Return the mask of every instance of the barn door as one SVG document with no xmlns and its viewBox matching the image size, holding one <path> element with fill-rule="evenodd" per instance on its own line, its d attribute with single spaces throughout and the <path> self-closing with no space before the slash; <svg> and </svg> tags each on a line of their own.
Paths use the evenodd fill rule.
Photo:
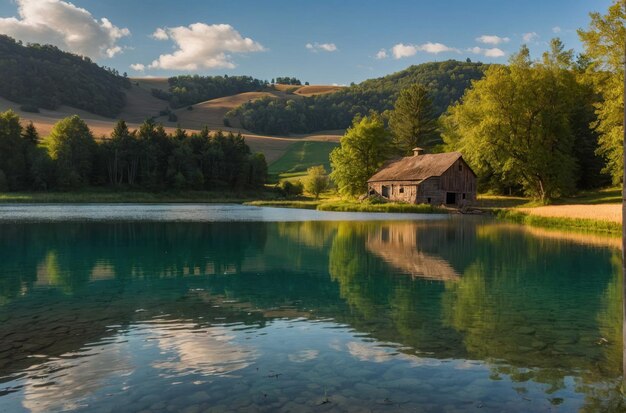
<svg viewBox="0 0 626 413">
<path fill-rule="evenodd" d="M 456 193 L 452 192 L 447 192 L 446 195 L 446 204 L 456 204 Z"/>
</svg>

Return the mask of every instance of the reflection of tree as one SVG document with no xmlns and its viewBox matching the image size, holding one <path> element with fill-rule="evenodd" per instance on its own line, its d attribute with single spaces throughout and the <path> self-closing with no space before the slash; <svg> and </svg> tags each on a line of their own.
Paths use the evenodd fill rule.
<svg viewBox="0 0 626 413">
<path fill-rule="evenodd" d="M 507 374 L 515 381 L 524 382 L 528 380 L 548 384 L 547 392 L 551 393 L 565 386 L 564 377 L 578 371 L 590 371 L 599 367 L 605 372 L 596 379 L 611 377 L 606 368 L 614 362 L 605 356 L 603 347 L 597 344 L 602 334 L 596 316 L 599 304 L 613 303 L 614 298 L 602 294 L 603 281 L 610 272 L 609 253 L 554 241 L 550 242 L 505 231 L 499 235 L 494 226 L 487 231 L 479 231 L 479 236 L 491 243 L 490 247 L 476 250 L 475 263 L 466 269 L 459 283 L 446 283 L 446 290 L 442 302 L 445 323 L 463 334 L 463 342 L 470 358 L 507 362 L 494 364 L 494 374 Z M 503 243 L 502 236 L 510 237 Z"/>
<path fill-rule="evenodd" d="M 37 284 L 58 287 L 68 295 L 82 288 L 92 279 L 117 277 L 119 279 L 177 277 L 188 275 L 239 273 L 247 256 L 254 255 L 265 246 L 267 223 L 217 223 L 203 224 L 181 223 L 118 223 L 112 224 L 82 223 L 40 224 L 3 224 L 0 233 L 0 303 L 14 297 Z"/>
<path fill-rule="evenodd" d="M 343 222 L 339 225 L 329 253 L 329 273 L 332 280 L 339 283 L 341 297 L 347 301 L 350 306 L 356 309 L 366 318 L 372 318 L 378 313 L 376 296 L 381 297 L 383 291 L 373 291 L 369 289 L 371 278 L 377 272 L 375 268 L 371 268 L 376 264 L 367 252 L 363 238 L 358 232 L 364 229 L 362 224 Z M 381 302 L 386 303 L 384 297 Z"/>
<path fill-rule="evenodd" d="M 589 413 L 603 411 L 609 412 L 626 411 L 626 405 L 623 393 L 623 374 L 622 370 L 624 353 L 622 329 L 623 325 L 622 303 L 623 297 L 623 282 L 621 258 L 618 253 L 614 253 L 611 259 L 613 270 L 613 276 L 603 295 L 602 306 L 597 315 L 598 326 L 601 338 L 598 342 L 602 350 L 599 362 L 594 363 L 583 373 L 582 379 L 577 382 L 579 390 L 587 394 L 586 404 L 581 411 Z M 599 381 L 603 385 L 598 385 Z"/>
</svg>

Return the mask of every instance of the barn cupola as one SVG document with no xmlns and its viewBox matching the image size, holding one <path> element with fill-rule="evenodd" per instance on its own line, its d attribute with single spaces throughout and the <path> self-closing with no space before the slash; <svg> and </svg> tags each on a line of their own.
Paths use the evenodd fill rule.
<svg viewBox="0 0 626 413">
<path fill-rule="evenodd" d="M 424 154 L 425 152 L 424 148 L 416 147 L 412 149 L 413 153 L 413 156 L 416 157 Z"/>
</svg>

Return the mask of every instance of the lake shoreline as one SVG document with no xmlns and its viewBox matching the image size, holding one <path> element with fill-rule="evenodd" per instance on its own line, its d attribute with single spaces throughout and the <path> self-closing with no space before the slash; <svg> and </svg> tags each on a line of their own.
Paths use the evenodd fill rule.
<svg viewBox="0 0 626 413">
<path fill-rule="evenodd" d="M 149 204 L 171 203 L 176 204 L 188 203 L 211 204 L 220 204 L 227 203 L 261 207 L 289 208 L 336 212 L 414 213 L 427 214 L 451 214 L 454 210 L 426 205 L 420 205 L 393 203 L 381 203 L 377 204 L 336 198 L 323 198 L 316 200 L 308 198 L 286 199 L 276 192 L 267 190 L 233 193 L 222 191 L 167 191 L 161 192 L 127 191 L 116 192 L 106 191 L 7 193 L 0 193 L 0 204 L 111 204 L 130 204 L 134 203 Z M 497 219 L 527 226 L 613 234 L 619 234 L 622 230 L 622 224 L 613 220 L 605 219 L 577 218 L 563 214 L 555 216 L 544 216 L 532 213 L 532 208 L 521 209 L 516 207 L 490 208 L 476 208 L 486 215 L 492 215 Z"/>
</svg>

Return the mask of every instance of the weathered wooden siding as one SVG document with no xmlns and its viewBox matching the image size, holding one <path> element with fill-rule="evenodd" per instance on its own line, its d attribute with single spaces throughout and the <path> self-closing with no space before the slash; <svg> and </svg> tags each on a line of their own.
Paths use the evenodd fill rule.
<svg viewBox="0 0 626 413">
<path fill-rule="evenodd" d="M 446 204 L 448 192 L 455 194 L 455 204 L 459 206 L 464 206 L 472 203 L 476 201 L 476 178 L 474 174 L 461 157 L 440 176 L 433 176 L 422 181 L 410 180 L 404 181 L 400 180 L 394 181 L 388 181 L 372 182 L 368 184 L 368 193 L 372 195 L 376 194 L 384 197 L 392 201 L 396 201 L 412 203 L 426 203 L 434 205 L 441 205 Z"/>
<path fill-rule="evenodd" d="M 441 189 L 441 181 L 440 177 L 432 177 L 425 180 L 419 185 L 418 190 L 417 198 L 415 203 L 423 203 L 435 205 L 441 205 L 445 203 L 445 193 Z"/>
<path fill-rule="evenodd" d="M 417 181 L 390 181 L 386 182 L 380 182 L 370 183 L 368 191 L 371 195 L 373 190 L 375 194 L 383 196 L 383 188 L 384 186 L 388 188 L 388 196 L 385 197 L 390 200 L 411 203 L 415 203 L 417 192 Z"/>
<path fill-rule="evenodd" d="M 474 174 L 462 158 L 454 163 L 440 178 L 441 180 L 441 189 L 443 193 L 452 192 L 457 194 L 457 204 L 461 205 L 471 203 L 476 201 L 476 178 Z"/>
</svg>

